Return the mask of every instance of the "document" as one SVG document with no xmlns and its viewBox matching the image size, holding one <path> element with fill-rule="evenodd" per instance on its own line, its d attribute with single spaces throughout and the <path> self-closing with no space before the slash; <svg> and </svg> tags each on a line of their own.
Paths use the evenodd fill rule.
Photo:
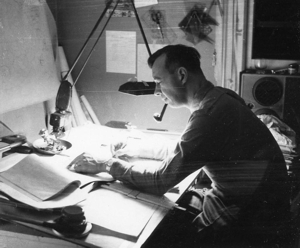
<svg viewBox="0 0 300 248">
<path fill-rule="evenodd" d="M 84 188 L 84 190 L 78 188 L 73 191 L 69 194 L 62 194 L 52 199 L 45 201 L 37 201 L 33 199 L 27 195 L 6 184 L 7 183 L 0 182 L 0 194 L 1 204 L 6 203 L 6 205 L 10 205 L 16 208 L 26 209 L 32 207 L 39 210 L 56 209 L 64 208 L 64 207 L 77 204 L 82 202 L 86 200 L 88 193 L 88 188 Z"/>
<path fill-rule="evenodd" d="M 0 190 L 14 199 L 25 203 L 24 198 L 27 204 L 36 206 L 43 205 L 39 203 L 47 201 L 47 207 L 54 207 L 58 204 L 53 202 L 63 201 L 69 206 L 67 198 L 74 204 L 77 195 L 79 200 L 83 200 L 83 196 L 82 189 L 86 186 L 94 182 L 106 182 L 111 181 L 114 179 L 106 173 L 101 173 L 92 176 L 80 174 L 67 169 L 67 165 L 71 162 L 72 158 L 67 158 L 55 156 L 51 157 L 45 157 L 34 154 L 30 154 L 18 162 L 13 166 L 0 174 L 0 181 L 2 181 L 2 186 Z M 55 205 L 51 206 L 51 201 Z"/>
<path fill-rule="evenodd" d="M 138 8 L 144 7 L 156 4 L 158 4 L 158 0 L 135 0 L 134 3 L 135 3 L 135 7 Z"/>
<path fill-rule="evenodd" d="M 124 31 L 106 31 L 106 72 L 117 73 L 136 74 L 136 32 Z"/>
<path fill-rule="evenodd" d="M 85 215 L 88 221 L 94 224 L 108 229 L 118 233 L 128 235 L 135 239 L 138 237 L 148 222 L 157 207 L 157 205 L 138 200 L 110 190 L 99 188 L 101 189 L 93 191 L 89 194 L 87 200 L 83 202 L 83 208 L 85 212 Z"/>
</svg>

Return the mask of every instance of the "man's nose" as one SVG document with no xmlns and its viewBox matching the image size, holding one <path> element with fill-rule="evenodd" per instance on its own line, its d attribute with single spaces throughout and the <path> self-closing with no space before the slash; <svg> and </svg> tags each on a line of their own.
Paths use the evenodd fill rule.
<svg viewBox="0 0 300 248">
<path fill-rule="evenodd" d="M 156 84 L 156 85 L 154 93 L 155 96 L 160 96 L 161 95 L 161 91 L 160 84 Z"/>
</svg>

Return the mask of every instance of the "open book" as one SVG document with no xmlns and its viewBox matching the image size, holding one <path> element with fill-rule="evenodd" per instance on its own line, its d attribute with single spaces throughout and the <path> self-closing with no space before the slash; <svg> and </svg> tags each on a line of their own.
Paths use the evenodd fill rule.
<svg viewBox="0 0 300 248">
<path fill-rule="evenodd" d="M 67 169 L 67 165 L 71 162 L 71 158 L 59 157 L 60 156 L 46 157 L 34 154 L 30 154 L 19 161 L 10 168 L 0 173 L 0 191 L 13 199 L 38 208 L 55 208 L 75 204 L 85 199 L 86 195 L 89 190 L 84 187 L 94 182 L 108 182 L 114 179 L 106 173 L 100 173 L 96 175 L 83 175 Z"/>
</svg>

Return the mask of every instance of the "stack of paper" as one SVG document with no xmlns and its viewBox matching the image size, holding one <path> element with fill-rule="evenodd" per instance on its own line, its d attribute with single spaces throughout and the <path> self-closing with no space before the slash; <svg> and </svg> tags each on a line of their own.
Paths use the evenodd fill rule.
<svg viewBox="0 0 300 248">
<path fill-rule="evenodd" d="M 2 194 L 17 201 L 39 209 L 52 208 L 61 208 L 67 206 L 76 204 L 86 199 L 88 193 L 91 189 L 91 183 L 98 182 L 106 182 L 114 180 L 105 173 L 103 176 L 102 173 L 93 176 L 83 175 L 67 169 L 67 165 L 71 162 L 71 158 L 60 157 L 56 156 L 50 157 L 39 156 L 35 154 L 31 154 L 21 159 L 11 167 L 0 173 L 0 190 Z M 5 162 L 9 165 L 9 160 Z M 89 188 L 85 186 L 90 185 Z"/>
</svg>

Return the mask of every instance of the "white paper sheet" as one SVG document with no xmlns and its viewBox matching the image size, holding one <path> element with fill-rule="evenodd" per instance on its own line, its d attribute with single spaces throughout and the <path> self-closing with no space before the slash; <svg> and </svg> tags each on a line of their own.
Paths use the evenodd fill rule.
<svg viewBox="0 0 300 248">
<path fill-rule="evenodd" d="M 147 63 L 147 59 L 149 58 L 149 54 L 145 44 L 138 44 L 138 48 L 137 65 L 137 77 L 138 81 L 147 81 L 145 82 L 153 81 L 152 72 Z M 149 44 L 149 47 L 152 54 L 156 51 L 167 45 L 163 44 Z"/>
<path fill-rule="evenodd" d="M 97 225 L 104 227 L 117 232 L 135 237 L 138 237 L 148 222 L 155 210 L 156 205 L 144 202 L 110 190 L 106 189 L 100 189 L 90 193 L 87 199 L 84 203 L 83 207 L 85 212 L 86 219 L 90 222 Z"/>
<path fill-rule="evenodd" d="M 135 0 L 134 3 L 135 3 L 135 7 L 138 8 L 152 5 L 157 4 L 158 4 L 158 1 L 156 0 Z"/>
<path fill-rule="evenodd" d="M 119 73 L 136 74 L 136 32 L 124 31 L 106 31 L 106 72 Z"/>
<path fill-rule="evenodd" d="M 85 190 L 78 189 L 72 192 L 72 194 L 66 195 L 61 196 L 51 200 L 45 201 L 39 201 L 41 202 L 36 201 L 19 191 L 2 182 L 0 182 L 0 194 L 3 193 L 20 202 L 23 204 L 26 204 L 32 207 L 39 209 L 47 209 L 62 208 L 68 206 L 77 204 L 83 201 L 87 198 L 88 192 L 88 191 L 84 189 Z M 14 202 L 13 201 L 12 205 L 18 206 L 18 204 Z"/>
</svg>

